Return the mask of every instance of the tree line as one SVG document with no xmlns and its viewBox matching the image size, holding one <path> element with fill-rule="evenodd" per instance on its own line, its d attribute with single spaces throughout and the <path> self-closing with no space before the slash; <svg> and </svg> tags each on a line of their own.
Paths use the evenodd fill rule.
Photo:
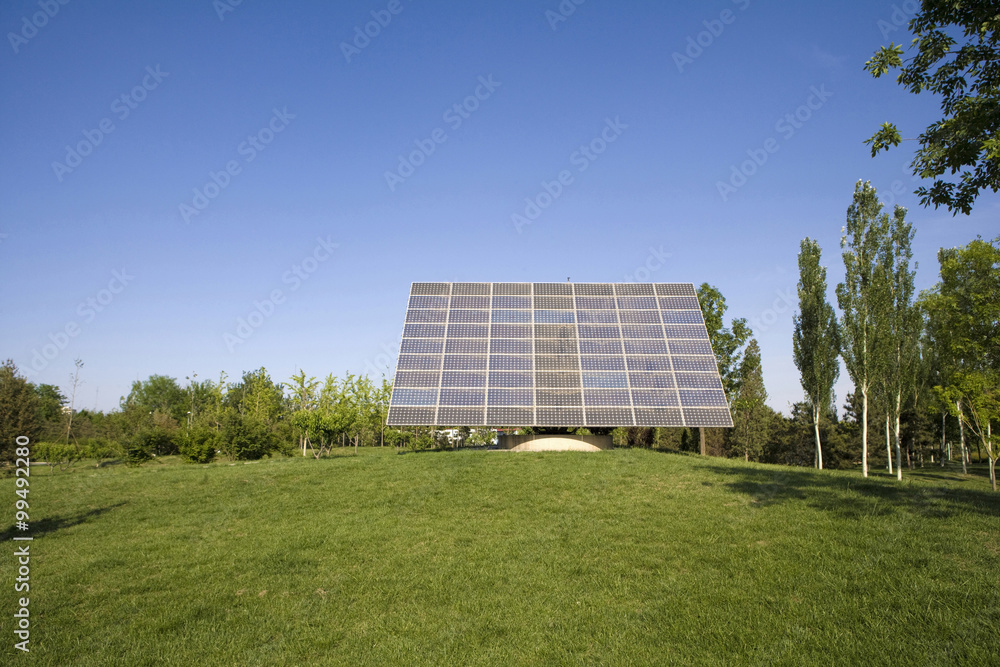
<svg viewBox="0 0 1000 667">
<path fill-rule="evenodd" d="M 157 456 L 179 454 L 202 464 L 221 454 L 233 460 L 250 460 L 273 454 L 321 456 L 335 446 L 365 446 L 386 444 L 386 419 L 392 384 L 383 378 L 379 384 L 367 377 L 347 373 L 343 378 L 330 374 L 321 382 L 301 371 L 286 382 L 275 382 L 265 368 L 245 372 L 239 380 L 231 383 L 223 373 L 218 380 L 197 380 L 197 373 L 189 377 L 186 387 L 168 375 L 151 375 L 147 380 L 134 382 L 128 395 L 122 398 L 118 409 L 110 412 L 73 410 L 68 399 L 56 385 L 33 385 L 20 375 L 10 359 L 0 366 L 0 435 L 3 445 L 0 455 L 9 460 L 12 450 L 8 445 L 20 434 L 42 442 L 35 455 L 65 463 L 81 458 L 121 459 L 138 464 Z"/>
<path fill-rule="evenodd" d="M 704 283 L 697 291 L 733 417 L 734 429 L 712 437 L 711 452 L 759 461 L 823 467 L 860 467 L 866 477 L 873 461 L 901 479 L 904 470 L 932 460 L 942 465 L 953 457 L 952 443 L 957 440 L 963 472 L 971 461 L 973 442 L 978 460 L 988 462 L 990 480 L 996 490 L 996 463 L 1000 451 L 992 439 L 992 425 L 1000 416 L 1000 236 L 991 242 L 977 238 L 965 246 L 939 250 L 940 280 L 930 289 L 916 295 L 914 284 L 916 266 L 912 261 L 913 229 L 902 206 L 887 213 L 870 183 L 858 183 L 846 216 L 841 243 L 845 277 L 834 289 L 839 315 L 828 299 L 827 276 L 818 242 L 807 237 L 801 241 L 799 257 L 798 310 L 794 318 L 792 352 L 804 392 L 804 400 L 792 406 L 790 418 L 776 413 L 767 406 L 758 345 L 744 319 L 737 319 L 724 327 L 725 300 L 716 288 Z M 691 432 L 672 435 L 633 429 L 622 442 L 637 444 L 667 442 L 671 446 L 694 449 Z M 854 387 L 838 417 L 833 390 L 843 360 Z M 803 440 L 807 426 L 811 430 L 812 452 L 807 458 Z M 868 443 L 884 441 L 885 451 L 873 450 Z"/>
</svg>

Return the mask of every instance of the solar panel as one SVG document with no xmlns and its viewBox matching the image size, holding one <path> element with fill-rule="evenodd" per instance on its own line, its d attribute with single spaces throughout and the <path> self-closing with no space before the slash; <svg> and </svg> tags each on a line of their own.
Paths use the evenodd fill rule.
<svg viewBox="0 0 1000 667">
<path fill-rule="evenodd" d="M 692 283 L 412 283 L 388 417 L 388 425 L 616 427 L 621 426 L 681 426 L 732 427 L 732 420 L 694 287 Z"/>
</svg>

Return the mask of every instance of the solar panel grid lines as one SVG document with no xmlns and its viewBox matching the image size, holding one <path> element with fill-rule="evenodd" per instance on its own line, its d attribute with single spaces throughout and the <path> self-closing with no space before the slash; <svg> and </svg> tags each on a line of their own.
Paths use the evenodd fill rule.
<svg viewBox="0 0 1000 667">
<path fill-rule="evenodd" d="M 731 426 L 732 422 L 692 283 L 566 283 L 412 283 L 390 407 L 388 424 L 495 426 Z"/>
</svg>

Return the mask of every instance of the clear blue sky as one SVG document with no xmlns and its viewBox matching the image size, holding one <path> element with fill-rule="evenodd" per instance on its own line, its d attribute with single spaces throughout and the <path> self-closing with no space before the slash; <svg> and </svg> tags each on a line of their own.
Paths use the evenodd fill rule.
<svg viewBox="0 0 1000 667">
<path fill-rule="evenodd" d="M 914 143 L 873 160 L 862 141 L 889 119 L 911 138 L 938 116 L 935 98 L 907 94 L 890 79 L 874 80 L 862 70 L 865 60 L 884 42 L 910 43 L 905 28 L 884 32 L 906 19 L 889 2 L 784 3 L 749 0 L 690 3 L 585 1 L 563 18 L 558 1 L 483 3 L 417 1 L 299 2 L 212 0 L 82 2 L 1 0 L 0 214 L 0 357 L 11 357 L 32 381 L 67 386 L 75 357 L 85 361 L 76 407 L 112 409 L 134 381 L 155 374 L 215 378 L 265 366 L 277 382 L 302 368 L 311 375 L 373 371 L 396 353 L 410 281 L 678 281 L 716 284 L 728 300 L 728 317 L 747 317 L 762 347 L 764 375 L 772 406 L 783 411 L 802 395 L 790 348 L 799 241 L 806 235 L 820 240 L 832 287 L 843 277 L 839 236 L 856 180 L 870 180 L 886 200 L 907 206 L 914 226 L 919 288 L 937 280 L 936 251 L 1000 232 L 1000 196 L 982 196 L 970 218 L 919 207 L 907 169 Z M 756 155 L 745 182 L 731 172 Z M 845 378 L 838 387 L 838 405 L 851 386 Z M 535 217 L 518 229 L 511 215 Z M 527 197 L 546 207 L 531 211 Z"/>
</svg>

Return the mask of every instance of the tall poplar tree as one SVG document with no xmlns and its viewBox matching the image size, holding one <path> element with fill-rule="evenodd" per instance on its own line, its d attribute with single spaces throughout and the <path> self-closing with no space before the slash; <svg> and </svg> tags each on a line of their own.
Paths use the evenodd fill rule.
<svg viewBox="0 0 1000 667">
<path fill-rule="evenodd" d="M 836 315 L 832 306 L 827 300 L 826 268 L 820 265 L 821 250 L 817 242 L 807 237 L 801 242 L 798 260 L 800 279 L 798 284 L 799 312 L 794 318 L 793 350 L 795 363 L 800 372 L 800 380 L 812 411 L 815 440 L 815 466 L 820 469 L 824 468 L 819 426 L 820 417 L 827 413 L 833 401 L 833 387 L 839 376 L 840 338 Z"/>
<path fill-rule="evenodd" d="M 861 394 L 862 469 L 864 477 L 868 476 L 868 449 L 867 434 L 869 397 L 877 368 L 875 354 L 879 334 L 878 317 L 885 304 L 885 285 L 878 280 L 878 270 L 889 229 L 888 215 L 883 212 L 874 187 L 867 182 L 858 181 L 852 203 L 848 209 L 841 242 L 845 267 L 845 281 L 836 287 L 838 305 L 842 312 L 840 329 L 842 355 L 857 392 Z"/>
<path fill-rule="evenodd" d="M 922 325 L 920 313 L 914 302 L 914 271 L 909 268 L 912 257 L 911 244 L 914 233 L 912 226 L 905 221 L 906 209 L 896 206 L 890 223 L 881 265 L 876 272 L 877 282 L 885 286 L 885 307 L 878 312 L 881 333 L 876 342 L 876 363 L 888 422 L 892 427 L 896 461 L 896 476 L 902 481 L 900 429 L 900 418 L 904 401 L 912 390 L 919 352 L 919 339 Z"/>
</svg>

